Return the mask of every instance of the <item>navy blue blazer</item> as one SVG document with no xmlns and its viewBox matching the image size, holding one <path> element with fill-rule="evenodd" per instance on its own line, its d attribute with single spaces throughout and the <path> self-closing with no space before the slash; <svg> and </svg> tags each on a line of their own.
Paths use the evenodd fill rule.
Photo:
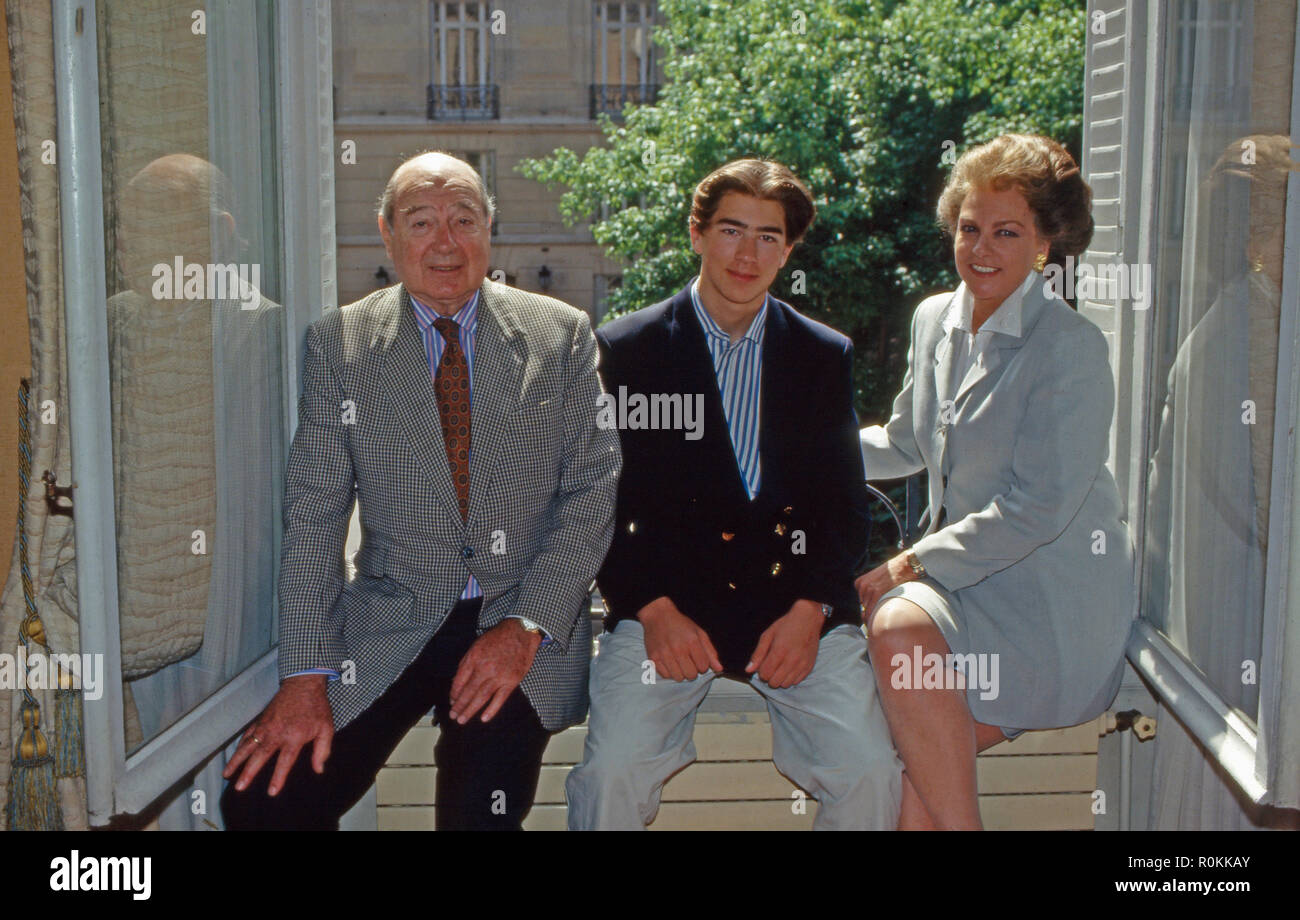
<svg viewBox="0 0 1300 920">
<path fill-rule="evenodd" d="M 664 595 L 708 633 L 727 672 L 742 673 L 762 632 L 801 598 L 834 606 L 825 628 L 861 621 L 853 576 L 866 551 L 870 522 L 852 388 L 852 343 L 847 337 L 772 298 L 764 327 L 760 408 L 760 494 L 749 500 L 735 459 L 711 357 L 687 287 L 668 300 L 613 321 L 596 331 L 603 387 L 616 398 L 660 394 L 703 395 L 703 427 L 697 440 L 678 429 L 623 427 L 619 432 L 624 461 L 617 499 L 615 537 L 597 579 L 607 607 L 606 629 L 633 617 L 652 600 Z"/>
</svg>

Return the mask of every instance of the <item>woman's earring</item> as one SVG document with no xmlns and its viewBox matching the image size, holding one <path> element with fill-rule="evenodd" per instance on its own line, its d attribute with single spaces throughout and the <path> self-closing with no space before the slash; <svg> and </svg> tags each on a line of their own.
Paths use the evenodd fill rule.
<svg viewBox="0 0 1300 920">
<path fill-rule="evenodd" d="M 1047 254 L 1039 252 L 1033 264 L 1033 270 L 1036 272 L 1042 273 L 1045 269 L 1047 261 Z"/>
</svg>

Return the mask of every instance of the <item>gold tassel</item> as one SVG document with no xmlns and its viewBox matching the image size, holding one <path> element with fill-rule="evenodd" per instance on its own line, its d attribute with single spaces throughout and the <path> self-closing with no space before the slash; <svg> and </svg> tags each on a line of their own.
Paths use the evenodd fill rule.
<svg viewBox="0 0 1300 920">
<path fill-rule="evenodd" d="M 56 776 L 60 778 L 84 776 L 84 757 L 82 745 L 83 733 L 81 692 L 71 686 L 71 678 L 60 669 L 59 686 L 55 693 L 55 710 L 54 733 L 56 742 L 54 758 Z"/>
<path fill-rule="evenodd" d="M 63 823 L 54 768 L 54 758 L 50 756 L 46 739 L 40 731 L 40 709 L 34 698 L 25 693 L 21 709 L 23 728 L 17 745 L 7 788 L 6 817 L 7 828 L 12 831 L 33 830 L 63 830 Z"/>
<path fill-rule="evenodd" d="M 48 742 L 40 730 L 40 705 L 30 692 L 24 691 L 20 709 L 23 728 L 15 747 L 5 804 L 6 824 L 9 830 L 63 830 L 63 819 L 57 785 L 55 758 L 50 754 Z M 25 513 L 30 477 L 29 380 L 22 379 L 19 388 L 19 462 L 20 497 L 18 512 L 18 532 L 20 572 L 27 615 L 21 623 L 19 632 L 24 648 L 35 642 L 49 650 L 44 626 L 37 612 L 28 561 Z M 80 707 L 76 707 L 77 713 L 75 744 L 80 747 Z M 79 766 L 80 760 L 68 759 L 67 766 Z M 56 692 L 56 724 L 59 716 L 59 699 Z"/>
<path fill-rule="evenodd" d="M 58 685 L 55 691 L 55 713 L 53 731 L 55 742 L 54 762 L 56 775 L 60 778 L 84 776 L 84 757 L 82 748 L 83 730 L 80 690 L 73 686 L 73 677 L 60 666 L 58 670 Z M 51 654 L 43 623 L 36 611 L 31 611 L 20 626 L 20 636 L 28 643 L 35 642 L 44 647 L 47 654 Z"/>
</svg>

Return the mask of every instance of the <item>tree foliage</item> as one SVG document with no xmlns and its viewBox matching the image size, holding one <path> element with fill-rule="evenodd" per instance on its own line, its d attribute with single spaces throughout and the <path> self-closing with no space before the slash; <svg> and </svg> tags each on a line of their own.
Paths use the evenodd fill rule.
<svg viewBox="0 0 1300 920">
<path fill-rule="evenodd" d="M 786 163 L 812 188 L 819 217 L 774 284 L 773 293 L 855 339 L 857 402 L 863 421 L 882 421 L 902 376 L 911 311 L 924 295 L 955 286 L 950 245 L 936 223 L 933 209 L 955 154 L 1008 130 L 1052 135 L 1079 154 L 1086 13 L 1080 0 L 660 0 L 662 26 L 655 31 L 665 82 L 655 105 L 627 106 L 622 121 L 601 118 L 606 143 L 579 155 L 566 147 L 520 166 L 525 176 L 565 189 L 560 212 L 570 224 L 608 213 L 592 227 L 594 238 L 625 265 L 622 286 L 611 293 L 611 316 L 666 298 L 698 270 L 686 231 L 690 196 L 701 177 L 728 160 L 755 155 Z"/>
</svg>

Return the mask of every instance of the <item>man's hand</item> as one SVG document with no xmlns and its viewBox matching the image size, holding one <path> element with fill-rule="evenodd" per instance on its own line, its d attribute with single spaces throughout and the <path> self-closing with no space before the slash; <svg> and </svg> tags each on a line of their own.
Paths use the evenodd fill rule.
<svg viewBox="0 0 1300 920">
<path fill-rule="evenodd" d="M 802 599 L 795 602 L 787 613 L 777 620 L 762 633 L 745 673 L 758 672 L 758 676 L 773 688 L 794 687 L 811 673 L 816 660 L 821 629 L 826 621 L 819 603 Z"/>
<path fill-rule="evenodd" d="M 222 772 L 227 780 L 236 774 L 241 764 L 246 764 L 235 786 L 238 791 L 243 791 L 268 761 L 278 753 L 278 758 L 267 792 L 273 797 L 280 791 L 302 747 L 309 743 L 313 743 L 312 766 L 316 773 L 322 773 L 329 755 L 334 731 L 332 714 L 326 693 L 327 675 L 309 674 L 286 678 L 268 706 L 245 732 L 235 753 Z"/>
<path fill-rule="evenodd" d="M 450 695 L 450 717 L 463 726 L 482 709 L 481 721 L 488 722 L 496 715 L 531 667 L 541 636 L 524 628 L 518 619 L 508 618 L 479 637 L 462 658 L 452 684 Z"/>
<path fill-rule="evenodd" d="M 864 622 L 868 620 L 880 598 L 892 588 L 911 580 L 917 579 L 904 554 L 899 554 L 872 570 L 857 578 L 854 583 L 862 605 L 862 618 Z"/>
<path fill-rule="evenodd" d="M 679 610 L 669 597 L 660 597 L 649 603 L 636 614 L 644 630 L 647 655 L 653 662 L 657 673 L 676 681 L 692 680 L 710 668 L 719 674 L 723 669 L 716 651 L 706 632 Z"/>
</svg>

